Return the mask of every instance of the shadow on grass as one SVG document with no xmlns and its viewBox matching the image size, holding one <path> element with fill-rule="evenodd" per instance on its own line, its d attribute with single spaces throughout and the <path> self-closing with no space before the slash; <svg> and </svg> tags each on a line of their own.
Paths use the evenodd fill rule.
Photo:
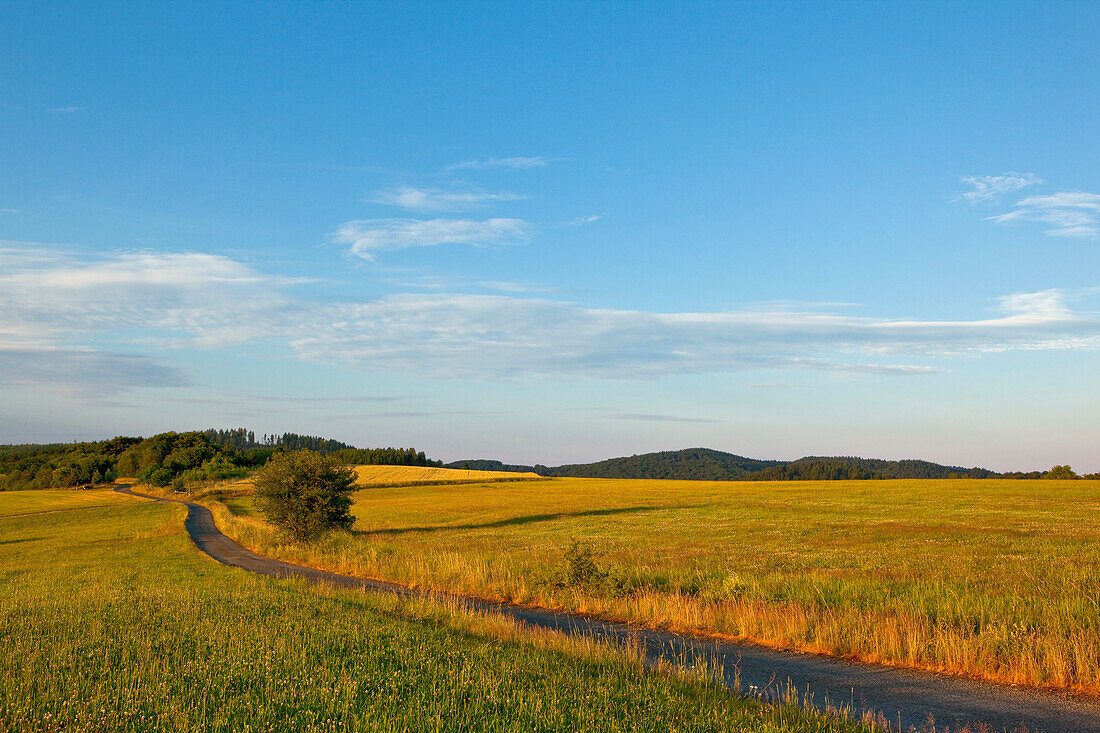
<svg viewBox="0 0 1100 733">
<path fill-rule="evenodd" d="M 18 544 L 28 542 L 36 542 L 45 539 L 41 537 L 28 537 L 30 538 L 14 539 L 0 540 L 0 546 L 5 545 Z"/>
<path fill-rule="evenodd" d="M 353 532 L 358 535 L 395 535 L 416 532 L 431 532 L 452 530 L 490 529 L 572 518 L 605 516 L 640 513 L 679 508 L 693 508 L 685 507 L 636 506 L 608 509 L 599 509 L 576 512 L 566 512 L 520 516 L 486 523 L 426 526 L 418 526 Z"/>
</svg>

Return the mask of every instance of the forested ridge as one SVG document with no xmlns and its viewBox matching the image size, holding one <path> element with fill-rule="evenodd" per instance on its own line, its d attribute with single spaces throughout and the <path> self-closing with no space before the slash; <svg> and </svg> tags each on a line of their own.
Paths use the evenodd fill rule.
<svg viewBox="0 0 1100 733">
<path fill-rule="evenodd" d="M 457 461 L 446 464 L 444 467 L 516 472 L 534 472 L 544 476 L 567 477 L 714 480 L 733 480 L 766 467 L 777 465 L 779 461 L 752 459 L 711 449 L 691 448 L 614 458 L 587 464 L 569 464 L 558 466 L 505 464 L 499 461 L 483 459 Z"/>
<path fill-rule="evenodd" d="M 809 456 L 759 470 L 745 477 L 748 480 L 842 480 L 879 479 L 908 479 L 985 478 L 1001 476 L 996 472 L 978 467 L 970 468 L 942 465 L 922 460 L 901 460 L 893 461 L 846 456 L 836 457 Z"/>
<path fill-rule="evenodd" d="M 544 474 L 548 469 L 540 464 L 534 466 L 515 464 L 505 464 L 498 460 L 484 459 L 473 459 L 452 462 L 444 465 L 445 468 L 483 471 L 494 471 L 524 473 L 532 472 Z"/>
<path fill-rule="evenodd" d="M 67 444 L 15 445 L 0 446 L 0 490 L 62 488 L 94 484 L 125 476 L 160 486 L 174 485 L 178 488 L 203 481 L 243 476 L 266 463 L 276 453 L 304 449 L 331 455 L 344 464 L 406 465 L 439 466 L 441 462 L 429 460 L 423 452 L 412 448 L 390 448 L 360 449 L 338 441 L 289 433 L 278 436 L 263 436 L 259 442 L 251 431 L 240 428 L 229 430 L 211 430 L 179 433 L 165 432 L 148 438 L 119 436 L 108 440 Z"/>
<path fill-rule="evenodd" d="M 695 448 L 676 451 L 667 451 L 610 459 L 588 464 L 564 465 L 548 469 L 546 475 L 580 477 L 709 480 L 728 480 L 741 478 L 755 471 L 778 464 L 778 461 L 760 460 L 704 448 Z"/>
<path fill-rule="evenodd" d="M 728 480 L 740 479 L 762 469 L 779 465 L 781 461 L 753 459 L 707 448 L 691 448 L 682 450 L 657 452 L 609 459 L 587 464 L 568 464 L 555 467 L 506 464 L 499 461 L 482 459 L 457 461 L 445 465 L 449 468 L 462 468 L 518 472 L 534 472 L 544 476 L 639 479 Z"/>
<path fill-rule="evenodd" d="M 442 462 L 428 459 L 424 452 L 411 448 L 358 448 L 336 440 L 313 436 L 290 433 L 263 435 L 257 440 L 254 432 L 241 428 L 226 430 L 209 429 L 202 433 L 219 446 L 245 451 L 261 449 L 273 449 L 286 451 L 309 450 L 325 455 L 332 455 L 340 462 L 351 465 L 379 465 L 442 466 Z"/>
<path fill-rule="evenodd" d="M 546 476 L 697 480 L 780 480 L 784 481 L 807 480 L 933 479 L 964 478 L 1077 478 L 1070 466 L 1056 466 L 1046 471 L 999 473 L 985 468 L 950 466 L 917 459 L 897 460 L 869 459 L 847 456 L 809 456 L 792 461 L 758 460 L 711 449 L 693 448 L 681 450 L 651 453 L 611 459 L 585 464 L 572 464 L 553 467 L 509 464 L 487 459 L 465 460 L 448 463 L 445 467 L 518 472 L 533 472 Z M 1091 474 L 1086 478 L 1100 478 L 1099 474 Z"/>
</svg>

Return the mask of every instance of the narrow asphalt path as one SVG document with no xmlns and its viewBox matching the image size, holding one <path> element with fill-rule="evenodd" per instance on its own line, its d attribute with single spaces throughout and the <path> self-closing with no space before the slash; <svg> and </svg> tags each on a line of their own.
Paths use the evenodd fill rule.
<svg viewBox="0 0 1100 733">
<path fill-rule="evenodd" d="M 189 508 L 184 527 L 199 549 L 221 563 L 277 578 L 302 578 L 319 584 L 410 597 L 429 596 L 455 600 L 474 610 L 499 614 L 535 627 L 577 635 L 585 635 L 613 643 L 642 645 L 651 664 L 663 659 L 675 661 L 705 656 L 721 668 L 727 685 L 736 692 L 751 693 L 772 701 L 792 684 L 801 696 L 810 693 L 816 706 L 849 707 L 857 719 L 867 710 L 907 730 L 934 720 L 937 731 L 970 725 L 972 730 L 1021 731 L 1048 733 L 1100 733 L 1100 701 L 913 670 L 859 663 L 826 656 L 779 651 L 759 646 L 660 631 L 634 625 L 602 621 L 574 614 L 443 593 L 431 593 L 388 582 L 352 577 L 275 560 L 251 552 L 218 531 L 210 510 L 198 504 L 132 492 L 130 485 L 119 485 L 114 491 L 157 501 L 183 503 Z"/>
</svg>

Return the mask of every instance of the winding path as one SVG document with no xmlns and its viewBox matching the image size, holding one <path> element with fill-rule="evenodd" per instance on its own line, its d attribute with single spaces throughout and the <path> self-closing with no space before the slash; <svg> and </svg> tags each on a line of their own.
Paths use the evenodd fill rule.
<svg viewBox="0 0 1100 733">
<path fill-rule="evenodd" d="M 444 593 L 432 593 L 436 597 L 457 600 L 470 609 L 503 615 L 534 627 L 589 636 L 619 644 L 629 642 L 643 645 L 648 660 L 690 658 L 694 655 L 705 656 L 721 667 L 727 686 L 738 692 L 753 691 L 765 699 L 773 699 L 792 685 L 801 694 L 810 693 L 817 706 L 849 707 L 857 719 L 867 710 L 905 728 L 919 728 L 931 718 L 939 732 L 949 725 L 952 731 L 967 724 L 976 729 L 1054 733 L 1100 733 L 1100 704 L 1098 700 L 898 668 L 859 663 L 826 656 L 780 651 L 758 646 L 661 631 L 633 625 L 601 621 L 580 615 Z M 130 485 L 118 485 L 116 492 L 163 502 L 177 502 L 189 507 L 184 527 L 199 549 L 221 563 L 277 578 L 301 578 L 319 584 L 416 598 L 428 593 L 394 583 L 352 577 L 271 559 L 252 552 L 220 533 L 208 508 L 191 502 L 157 497 L 132 491 Z"/>
</svg>

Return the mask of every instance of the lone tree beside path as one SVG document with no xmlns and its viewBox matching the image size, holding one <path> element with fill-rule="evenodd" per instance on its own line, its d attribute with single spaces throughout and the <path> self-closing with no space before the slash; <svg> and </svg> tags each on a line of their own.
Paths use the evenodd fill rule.
<svg viewBox="0 0 1100 733">
<path fill-rule="evenodd" d="M 261 510 L 268 521 L 292 535 L 297 541 L 308 542 L 317 539 L 331 530 L 351 528 L 354 520 L 349 511 L 351 504 L 350 494 L 354 491 L 355 474 L 351 469 L 339 466 L 336 461 L 309 450 L 301 450 L 275 455 L 255 476 L 253 481 Z"/>
</svg>

